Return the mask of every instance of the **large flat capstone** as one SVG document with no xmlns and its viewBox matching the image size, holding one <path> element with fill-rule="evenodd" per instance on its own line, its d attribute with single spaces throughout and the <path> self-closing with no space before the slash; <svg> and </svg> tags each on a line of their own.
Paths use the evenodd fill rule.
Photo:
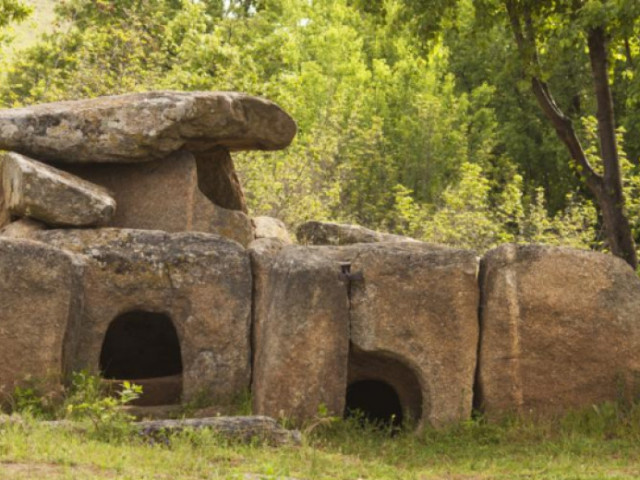
<svg viewBox="0 0 640 480">
<path fill-rule="evenodd" d="M 230 150 L 278 150 L 289 145 L 296 133 L 296 125 L 292 118 L 275 104 L 267 100 L 233 92 L 190 92 L 159 91 L 102 97 L 93 99 L 51 103 L 16 109 L 0 110 L 0 149 L 15 151 L 45 161 L 72 162 L 139 162 L 162 158 L 180 150 L 199 152 L 222 146 Z"/>
<path fill-rule="evenodd" d="M 0 153 L 0 172 L 5 208 L 12 216 L 33 218 L 52 226 L 91 226 L 105 224 L 112 218 L 116 210 L 116 202 L 105 189 L 68 173 L 16 153 Z"/>
</svg>

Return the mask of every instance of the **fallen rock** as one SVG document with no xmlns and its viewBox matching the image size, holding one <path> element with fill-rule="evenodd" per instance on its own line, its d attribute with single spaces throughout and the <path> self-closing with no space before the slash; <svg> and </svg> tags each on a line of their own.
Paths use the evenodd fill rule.
<svg viewBox="0 0 640 480">
<path fill-rule="evenodd" d="M 243 211 L 231 210 L 213 204 L 199 189 L 199 172 L 195 156 L 187 152 L 181 152 L 166 159 L 155 162 L 115 165 L 59 165 L 64 169 L 91 182 L 102 186 L 111 191 L 118 205 L 116 213 L 108 225 L 112 227 L 151 230 L 160 230 L 171 232 L 198 231 L 208 233 L 215 233 L 234 240 L 244 246 L 248 245 L 254 238 L 250 219 Z"/>
<path fill-rule="evenodd" d="M 157 91 L 37 105 L 25 108 L 0 110 L 0 149 L 15 151 L 45 161 L 77 163 L 97 162 L 120 163 L 140 162 L 164 158 L 178 151 L 202 152 L 221 146 L 231 150 L 278 150 L 289 145 L 296 133 L 295 121 L 275 104 L 263 99 L 233 92 L 189 92 Z"/>
<path fill-rule="evenodd" d="M 358 225 L 339 224 L 327 222 L 309 221 L 299 226 L 296 233 L 298 240 L 301 244 L 318 245 L 345 245 L 359 243 L 394 242 L 418 242 L 417 240 L 407 237 L 374 231 Z"/>
<path fill-rule="evenodd" d="M 0 229 L 0 237 L 13 238 L 29 238 L 36 232 L 46 229 L 46 227 L 43 223 L 27 218 L 23 218 L 10 223 L 4 227 Z"/>
<path fill-rule="evenodd" d="M 481 344 L 479 354 L 477 403 L 488 418 L 497 418 L 509 413 L 536 415 L 554 414 L 603 402 L 636 398 L 640 387 L 640 281 L 633 270 L 622 260 L 611 255 L 560 247 L 533 245 L 503 245 L 487 253 L 482 262 Z"/>
<path fill-rule="evenodd" d="M 70 372 L 69 360 L 72 353 L 73 339 L 80 322 L 82 304 L 81 267 L 73 256 L 56 248 L 27 240 L 0 238 L 0 398 L 4 402 L 15 386 L 30 378 L 43 390 L 42 394 L 58 390 L 64 375 Z"/>
<path fill-rule="evenodd" d="M 158 436 L 164 437 L 186 429 L 210 429 L 221 436 L 231 440 L 245 442 L 253 442 L 258 441 L 267 443 L 274 446 L 293 445 L 300 445 L 302 438 L 301 433 L 296 430 L 289 430 L 282 427 L 272 418 L 261 416 L 240 416 L 224 417 L 197 418 L 176 420 L 152 420 L 133 423 L 135 429 L 142 435 L 154 438 Z"/>
<path fill-rule="evenodd" d="M 259 328 L 255 349 L 252 396 L 254 413 L 288 419 L 297 423 L 315 418 L 322 406 L 332 415 L 342 415 L 344 407 L 349 341 L 349 304 L 345 281 L 341 278 L 340 265 L 313 248 L 285 246 L 270 264 L 266 285 L 256 306 L 255 321 Z"/>
<path fill-rule="evenodd" d="M 267 216 L 252 217 L 254 229 L 254 234 L 256 239 L 265 238 L 276 238 L 287 244 L 291 244 L 293 243 L 289 233 L 285 225 L 281 220 Z"/>
<path fill-rule="evenodd" d="M 249 389 L 250 359 L 251 275 L 249 256 L 241 246 L 220 236 L 201 233 L 176 233 L 108 228 L 79 230 L 49 230 L 35 234 L 38 240 L 71 252 L 83 259 L 84 313 L 82 323 L 78 326 L 73 361 L 74 370 L 106 371 L 107 367 L 125 372 L 107 378 L 125 379 L 152 378 L 182 374 L 182 400 L 187 402 L 203 395 L 213 400 L 228 401 Z M 112 357 L 100 355 L 110 328 L 116 319 L 131 327 L 126 336 L 117 337 Z M 146 346 L 147 338 L 177 338 L 176 349 L 172 348 L 161 358 L 153 357 L 155 345 Z M 164 371 L 174 367 L 176 362 L 169 364 L 169 356 L 177 356 L 178 371 Z M 150 355 L 141 359 L 137 352 L 149 351 Z M 134 330 L 133 325 L 148 326 Z M 160 372 L 154 366 L 164 364 Z M 159 327 L 168 323 L 172 328 Z M 154 374 L 147 373 L 153 368 Z"/>
<path fill-rule="evenodd" d="M 93 226 L 107 223 L 115 213 L 116 203 L 106 190 L 100 187 L 75 176 L 16 153 L 5 153 L 0 155 L 1 174 L 6 208 L 13 216 L 34 218 L 52 226 Z"/>
</svg>

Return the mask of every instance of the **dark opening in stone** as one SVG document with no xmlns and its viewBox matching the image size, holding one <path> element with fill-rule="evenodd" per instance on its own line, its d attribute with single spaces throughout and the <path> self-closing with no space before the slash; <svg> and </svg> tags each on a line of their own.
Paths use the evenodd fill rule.
<svg viewBox="0 0 640 480">
<path fill-rule="evenodd" d="M 361 410 L 364 419 L 385 425 L 396 427 L 401 425 L 414 426 L 420 421 L 423 411 L 423 398 L 421 386 L 418 378 L 410 366 L 397 356 L 389 352 L 376 351 L 370 352 L 361 350 L 352 345 L 349 356 L 347 392 L 345 406 L 345 416 L 352 416 L 356 410 Z"/>
<path fill-rule="evenodd" d="M 131 380 L 143 387 L 143 395 L 136 403 L 140 405 L 159 405 L 179 402 L 182 391 L 182 362 L 180 345 L 176 330 L 170 318 L 163 314 L 141 311 L 133 311 L 121 315 L 112 321 L 107 330 L 100 355 L 100 369 L 104 378 L 113 379 L 113 383 L 118 383 L 124 380 Z"/>
<path fill-rule="evenodd" d="M 362 415 L 363 419 L 378 425 L 383 425 L 400 426 L 403 421 L 403 413 L 401 404 L 397 393 L 391 386 L 384 382 L 376 380 L 363 380 L 352 383 L 348 386 L 346 398 L 345 411 L 345 416 Z"/>
</svg>

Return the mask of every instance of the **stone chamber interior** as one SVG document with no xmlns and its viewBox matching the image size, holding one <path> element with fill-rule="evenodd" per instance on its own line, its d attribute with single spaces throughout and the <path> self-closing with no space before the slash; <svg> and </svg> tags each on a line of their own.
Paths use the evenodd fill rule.
<svg viewBox="0 0 640 480">
<path fill-rule="evenodd" d="M 136 401 L 137 404 L 147 406 L 179 403 L 182 392 L 182 359 L 179 339 L 172 320 L 165 314 L 142 311 L 132 311 L 116 317 L 108 327 L 100 354 L 99 367 L 103 377 L 116 385 L 125 380 L 130 380 L 143 387 L 142 397 Z"/>
<path fill-rule="evenodd" d="M 414 426 L 419 422 L 422 414 L 422 393 L 418 379 L 410 367 L 401 361 L 384 352 L 365 352 L 357 349 L 352 346 L 349 357 L 348 382 L 345 405 L 345 417 L 355 416 L 382 426 L 399 427 L 403 425 Z"/>
</svg>

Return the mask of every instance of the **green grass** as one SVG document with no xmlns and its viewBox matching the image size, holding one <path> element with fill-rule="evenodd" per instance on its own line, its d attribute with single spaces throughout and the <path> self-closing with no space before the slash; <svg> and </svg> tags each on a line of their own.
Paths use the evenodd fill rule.
<svg viewBox="0 0 640 480">
<path fill-rule="evenodd" d="M 352 422 L 340 422 L 319 428 L 305 436 L 303 445 L 277 448 L 257 444 L 246 445 L 226 442 L 209 432 L 187 432 L 173 437 L 169 445 L 149 445 L 136 438 L 101 442 L 93 433 L 76 433 L 51 429 L 36 421 L 0 426 L 0 478 L 147 479 L 283 478 L 316 479 L 640 479 L 640 407 L 624 408 L 612 404 L 599 408 L 570 414 L 555 421 L 530 422 L 513 420 L 497 424 L 474 421 L 442 431 L 427 430 L 421 434 L 403 433 L 392 438 L 372 428 L 360 428 Z"/>
</svg>

